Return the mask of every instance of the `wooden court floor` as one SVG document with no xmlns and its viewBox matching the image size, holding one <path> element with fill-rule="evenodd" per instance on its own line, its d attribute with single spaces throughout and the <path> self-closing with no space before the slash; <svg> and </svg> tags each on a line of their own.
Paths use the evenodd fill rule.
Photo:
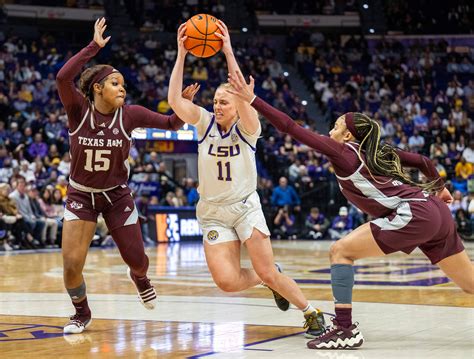
<svg viewBox="0 0 474 359">
<path fill-rule="evenodd" d="M 462 293 L 419 252 L 412 255 L 396 254 L 383 258 L 369 259 L 357 262 L 354 298 L 354 318 L 360 322 L 366 341 L 362 349 L 348 352 L 317 351 L 306 349 L 302 326 L 303 320 L 301 312 L 294 308 L 284 313 L 275 308 L 270 290 L 260 287 L 234 294 L 225 293 L 216 288 L 207 269 L 201 243 L 180 243 L 147 248 L 151 264 L 149 274 L 158 291 L 160 302 L 154 311 L 146 311 L 138 302 L 134 288 L 126 277 L 126 267 L 116 249 L 90 250 L 84 272 L 93 316 L 93 323 L 84 334 L 63 336 L 62 327 L 73 310 L 62 284 L 62 259 L 58 251 L 0 255 L 2 274 L 0 286 L 0 358 L 203 358 L 287 358 L 297 355 L 302 358 L 377 358 L 404 357 L 429 358 L 446 357 L 446 344 L 457 341 L 456 349 L 451 349 L 449 357 L 474 357 L 474 296 Z M 333 312 L 328 255 L 329 242 L 299 241 L 274 241 L 275 259 L 283 265 L 285 272 L 296 280 L 313 305 L 322 309 L 328 322 Z M 244 252 L 241 260 L 244 266 L 250 266 L 248 258 Z M 474 247 L 468 246 L 471 259 Z"/>
</svg>

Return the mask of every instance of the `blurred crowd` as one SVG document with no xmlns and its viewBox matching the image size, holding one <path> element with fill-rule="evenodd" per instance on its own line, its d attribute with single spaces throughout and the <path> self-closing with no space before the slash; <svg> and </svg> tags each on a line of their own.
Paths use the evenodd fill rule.
<svg viewBox="0 0 474 359">
<path fill-rule="evenodd" d="M 288 37 L 287 49 L 325 115 L 317 121 L 331 121 L 347 111 L 362 111 L 379 121 L 383 131 L 383 140 L 401 148 L 427 155 L 432 159 L 456 199 L 450 207 L 464 238 L 472 238 L 474 211 L 474 189 L 473 176 L 474 150 L 472 117 L 474 110 L 473 62 L 470 55 L 450 52 L 445 42 L 432 42 L 408 44 L 392 41 L 381 41 L 371 44 L 355 37 L 329 38 L 320 33 L 291 30 Z M 31 42 L 8 34 L 1 39 L 0 60 L 0 247 L 4 249 L 60 246 L 62 206 L 65 200 L 70 164 L 67 117 L 57 95 L 55 75 L 61 67 L 77 50 L 50 35 L 46 34 Z M 279 133 L 266 122 L 262 120 L 262 137 L 257 146 L 258 189 L 268 222 L 275 238 L 290 238 L 337 239 L 368 219 L 356 208 L 346 202 L 340 193 L 332 168 L 325 157 Z M 124 33 L 100 52 L 95 62 L 112 64 L 123 73 L 127 83 L 127 102 L 141 105 L 162 113 L 171 113 L 167 98 L 169 76 L 176 56 L 176 45 L 159 43 L 151 34 L 142 34 L 141 38 L 132 40 Z M 244 74 L 253 76 L 256 80 L 256 94 L 288 114 L 303 126 L 314 129 L 316 122 L 308 114 L 301 100 L 293 91 L 282 64 L 276 58 L 272 37 L 256 36 L 242 42 L 234 41 L 233 47 Z M 151 241 L 148 229 L 151 208 L 156 205 L 173 207 L 194 206 L 198 200 L 196 178 L 175 178 L 160 154 L 133 146 L 130 157 L 132 182 L 139 188 L 140 183 L 154 182 L 158 186 L 153 194 L 137 191 L 137 205 L 143 219 L 144 240 Z M 185 68 L 185 83 L 199 82 L 202 88 L 195 99 L 196 103 L 212 111 L 212 96 L 216 87 L 228 78 L 224 56 L 219 54 L 206 60 L 188 56 Z M 105 224 L 100 218 L 95 243 L 104 245 L 110 242 Z"/>
</svg>

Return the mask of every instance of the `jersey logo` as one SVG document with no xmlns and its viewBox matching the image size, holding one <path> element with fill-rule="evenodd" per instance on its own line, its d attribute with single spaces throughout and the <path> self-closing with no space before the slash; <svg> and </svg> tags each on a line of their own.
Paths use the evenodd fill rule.
<svg viewBox="0 0 474 359">
<path fill-rule="evenodd" d="M 240 153 L 240 148 L 239 144 L 234 145 L 230 146 L 216 146 L 216 149 L 212 143 L 209 147 L 208 154 L 212 156 L 219 157 L 234 157 L 239 155 Z"/>
<path fill-rule="evenodd" d="M 106 125 L 107 124 L 103 123 L 98 126 L 100 127 L 104 127 L 105 129 Z"/>
<path fill-rule="evenodd" d="M 119 132 L 118 128 L 114 128 L 112 131 L 114 135 L 117 135 Z"/>
<path fill-rule="evenodd" d="M 97 135 L 100 136 L 104 136 L 105 135 L 103 131 L 102 130 L 98 132 Z"/>
<path fill-rule="evenodd" d="M 218 239 L 219 235 L 219 234 L 216 230 L 213 230 L 209 231 L 207 235 L 207 239 L 210 241 L 214 241 Z"/>
<path fill-rule="evenodd" d="M 127 205 L 126 208 L 125 207 L 124 212 L 128 212 L 132 211 L 131 208 L 130 209 Z"/>
<path fill-rule="evenodd" d="M 218 137 L 215 135 L 211 135 L 210 133 L 209 137 L 212 138 Z"/>
<path fill-rule="evenodd" d="M 232 133 L 231 138 L 231 140 L 233 143 L 238 142 L 239 138 L 237 134 L 236 133 Z"/>
<path fill-rule="evenodd" d="M 78 210 L 79 209 L 83 208 L 83 204 L 79 203 L 75 201 L 74 201 L 70 203 L 70 208 Z"/>
</svg>

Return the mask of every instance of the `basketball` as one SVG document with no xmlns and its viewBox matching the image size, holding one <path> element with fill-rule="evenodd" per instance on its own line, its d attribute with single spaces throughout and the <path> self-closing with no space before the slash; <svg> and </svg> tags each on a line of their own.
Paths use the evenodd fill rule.
<svg viewBox="0 0 474 359">
<path fill-rule="evenodd" d="M 216 54 L 222 47 L 222 40 L 215 35 L 215 33 L 220 31 L 216 24 L 218 20 L 214 16 L 206 14 L 197 14 L 189 19 L 186 23 L 186 32 L 187 38 L 184 43 L 185 48 L 192 54 L 197 57 L 204 58 L 210 57 Z"/>
</svg>

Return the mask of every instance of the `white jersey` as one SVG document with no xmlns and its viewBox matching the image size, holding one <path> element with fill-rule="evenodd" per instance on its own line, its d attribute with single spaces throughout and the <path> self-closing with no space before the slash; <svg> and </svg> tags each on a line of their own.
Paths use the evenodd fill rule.
<svg viewBox="0 0 474 359">
<path fill-rule="evenodd" d="M 255 134 L 249 135 L 245 131 L 238 120 L 226 134 L 221 132 L 213 114 L 201 107 L 201 113 L 199 121 L 195 126 L 198 132 L 198 168 L 199 184 L 198 191 L 202 199 L 209 202 L 223 204 L 235 203 L 243 200 L 257 189 L 257 176 L 255 154 L 257 141 L 261 131 L 260 126 Z"/>
</svg>

